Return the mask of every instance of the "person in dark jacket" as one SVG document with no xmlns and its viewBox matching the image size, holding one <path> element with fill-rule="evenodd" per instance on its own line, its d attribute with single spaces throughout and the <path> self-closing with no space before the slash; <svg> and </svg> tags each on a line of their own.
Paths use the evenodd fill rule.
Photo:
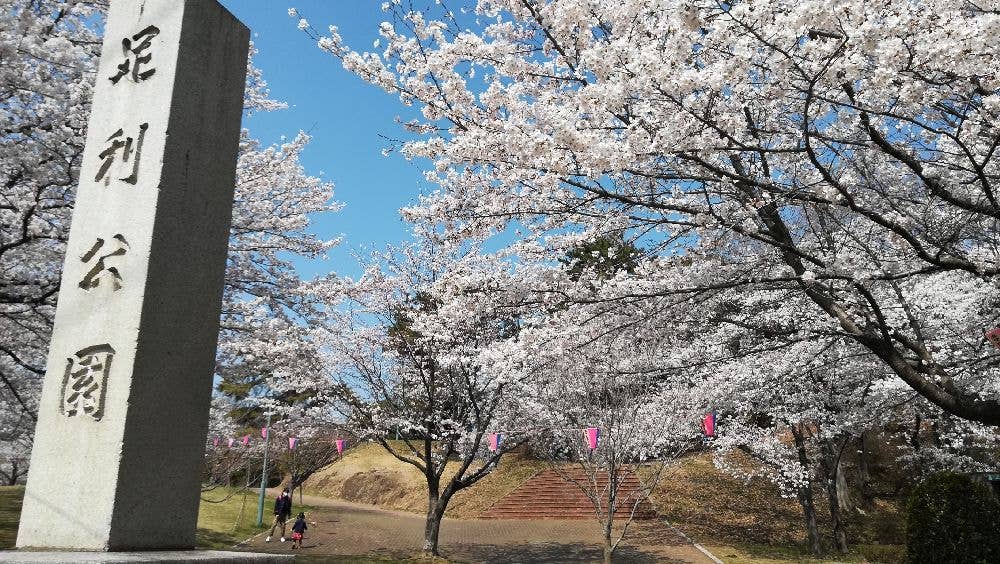
<svg viewBox="0 0 1000 564">
<path fill-rule="evenodd" d="M 308 528 L 306 522 L 304 513 L 300 512 L 297 517 L 297 518 L 292 527 L 292 531 L 293 549 L 302 547 L 302 540 L 305 532 Z"/>
<path fill-rule="evenodd" d="M 276 528 L 280 523 L 281 529 L 281 542 L 285 542 L 286 522 L 292 512 L 292 501 L 289 491 L 286 487 L 275 501 L 274 510 L 274 518 L 271 529 L 264 542 L 270 542 Z"/>
</svg>

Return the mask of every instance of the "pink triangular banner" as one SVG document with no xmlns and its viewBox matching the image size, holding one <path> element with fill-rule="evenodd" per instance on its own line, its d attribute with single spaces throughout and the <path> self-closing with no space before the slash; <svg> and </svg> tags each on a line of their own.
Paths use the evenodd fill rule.
<svg viewBox="0 0 1000 564">
<path fill-rule="evenodd" d="M 714 437 L 715 435 L 716 417 L 714 412 L 710 412 L 704 416 L 703 421 L 703 427 L 704 433 L 706 437 Z"/>
<path fill-rule="evenodd" d="M 994 328 L 986 333 L 986 337 L 992 344 L 998 348 L 1000 348 L 1000 328 Z"/>
</svg>

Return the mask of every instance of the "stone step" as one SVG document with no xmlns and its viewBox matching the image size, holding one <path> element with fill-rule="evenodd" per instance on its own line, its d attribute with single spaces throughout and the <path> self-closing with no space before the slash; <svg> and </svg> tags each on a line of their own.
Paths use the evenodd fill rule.
<svg viewBox="0 0 1000 564">
<path fill-rule="evenodd" d="M 593 489 L 594 485 L 583 483 L 584 484 L 560 483 L 553 483 L 544 484 L 533 484 L 522 491 L 547 491 L 551 490 L 580 491 L 580 485 L 589 489 Z M 642 489 L 639 484 L 624 484 L 617 487 L 621 491 L 632 491 Z M 606 490 L 606 486 L 598 485 L 597 490 Z"/>
<path fill-rule="evenodd" d="M 593 511 L 593 505 L 587 504 L 562 504 L 540 505 L 535 506 L 524 504 L 505 504 L 491 507 L 488 511 L 570 511 L 574 510 L 585 511 Z M 623 512 L 631 511 L 632 504 L 620 506 L 616 511 Z M 647 507 L 645 503 L 640 505 L 637 511 L 649 511 L 652 507 Z M 602 507 L 602 511 L 607 508 Z"/>
<path fill-rule="evenodd" d="M 488 510 L 486 513 L 490 514 L 513 513 L 554 513 L 558 512 L 595 514 L 594 508 L 573 507 L 575 508 L 496 508 Z M 616 514 L 628 514 L 631 509 L 620 508 L 616 510 Z M 652 513 L 650 509 L 639 508 L 635 513 Z"/>
<path fill-rule="evenodd" d="M 588 498 L 581 498 L 565 496 L 566 497 L 553 497 L 542 499 L 537 498 L 533 499 L 505 499 L 497 502 L 493 505 L 500 505 L 501 501 L 505 504 L 544 505 L 577 505 L 590 506 L 594 503 Z M 635 498 L 621 498 L 615 501 L 617 505 L 630 504 L 635 502 Z M 600 498 L 601 505 L 607 505 L 607 499 Z"/>
<path fill-rule="evenodd" d="M 560 474 L 552 470 L 542 470 L 480 515 L 484 518 L 493 519 L 591 519 L 596 517 L 592 502 L 581 489 L 580 485 L 590 488 L 596 486 L 600 491 L 609 485 L 606 477 L 599 477 L 593 483 L 586 473 L 576 470 L 563 473 L 580 483 L 579 485 L 567 480 Z M 640 495 L 642 485 L 635 476 L 630 475 L 622 480 L 618 487 L 618 497 L 623 504 L 615 510 L 615 518 L 627 518 L 632 512 L 634 496 Z M 651 504 L 645 500 L 635 509 L 634 518 L 639 519 L 655 518 L 656 514 Z"/>
<path fill-rule="evenodd" d="M 591 498 L 578 490 L 560 491 L 546 490 L 548 491 L 519 492 L 515 495 L 508 496 L 506 499 L 518 499 L 533 500 L 549 498 L 589 500 Z M 629 499 L 637 497 L 640 492 L 618 492 L 617 499 Z M 599 495 L 600 498 L 606 498 L 606 495 Z M 602 494 L 605 492 L 597 492 Z"/>
<path fill-rule="evenodd" d="M 540 517 L 557 518 L 595 518 L 597 514 L 592 511 L 586 512 L 582 511 L 576 512 L 553 511 L 547 512 L 493 512 L 481 514 L 481 518 L 488 519 L 507 518 L 507 519 Z M 634 515 L 636 519 L 647 519 L 654 518 L 655 514 L 651 512 L 638 512 Z M 626 512 L 616 513 L 615 517 L 619 519 L 627 518 L 630 513 Z M 606 513 L 601 514 L 606 516 Z"/>
<path fill-rule="evenodd" d="M 591 519 L 596 518 L 595 512 L 554 512 L 518 512 L 488 513 L 482 514 L 479 518 L 486 519 L 522 519 L 543 518 L 566 519 L 588 518 Z M 637 512 L 633 519 L 653 519 L 656 515 L 650 512 L 642 513 Z M 615 519 L 624 519 L 628 517 L 629 513 L 615 513 Z"/>
</svg>

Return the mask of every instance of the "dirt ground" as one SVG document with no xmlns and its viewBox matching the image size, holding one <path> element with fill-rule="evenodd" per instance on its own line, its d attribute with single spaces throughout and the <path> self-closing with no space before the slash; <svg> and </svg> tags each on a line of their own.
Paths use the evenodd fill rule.
<svg viewBox="0 0 1000 564">
<path fill-rule="evenodd" d="M 458 562 L 491 563 L 531 562 L 537 563 L 601 562 L 601 542 L 596 520 L 561 521 L 557 520 L 528 521 L 498 520 L 444 519 L 440 536 L 440 551 L 447 559 Z M 307 495 L 303 502 L 318 508 L 307 517 L 310 522 L 301 555 L 366 555 L 390 557 L 407 557 L 419 552 L 422 545 L 424 520 L 418 515 Z M 635 522 L 617 554 L 616 562 L 641 563 L 712 563 L 709 559 L 659 521 Z M 291 542 L 282 543 L 276 538 L 265 544 L 263 534 L 249 540 L 245 547 L 257 551 L 292 553 Z"/>
</svg>

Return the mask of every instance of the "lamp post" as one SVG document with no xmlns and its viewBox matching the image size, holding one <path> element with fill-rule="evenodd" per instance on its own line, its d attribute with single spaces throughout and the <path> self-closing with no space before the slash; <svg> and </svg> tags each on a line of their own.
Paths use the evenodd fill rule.
<svg viewBox="0 0 1000 564">
<path fill-rule="evenodd" d="M 264 434 L 265 444 L 265 448 L 263 458 L 262 473 L 260 485 L 259 499 L 257 517 L 257 526 L 262 528 L 263 524 L 264 506 L 266 492 L 267 472 L 271 419 L 271 411 L 269 410 L 267 414 L 267 421 Z"/>
</svg>

